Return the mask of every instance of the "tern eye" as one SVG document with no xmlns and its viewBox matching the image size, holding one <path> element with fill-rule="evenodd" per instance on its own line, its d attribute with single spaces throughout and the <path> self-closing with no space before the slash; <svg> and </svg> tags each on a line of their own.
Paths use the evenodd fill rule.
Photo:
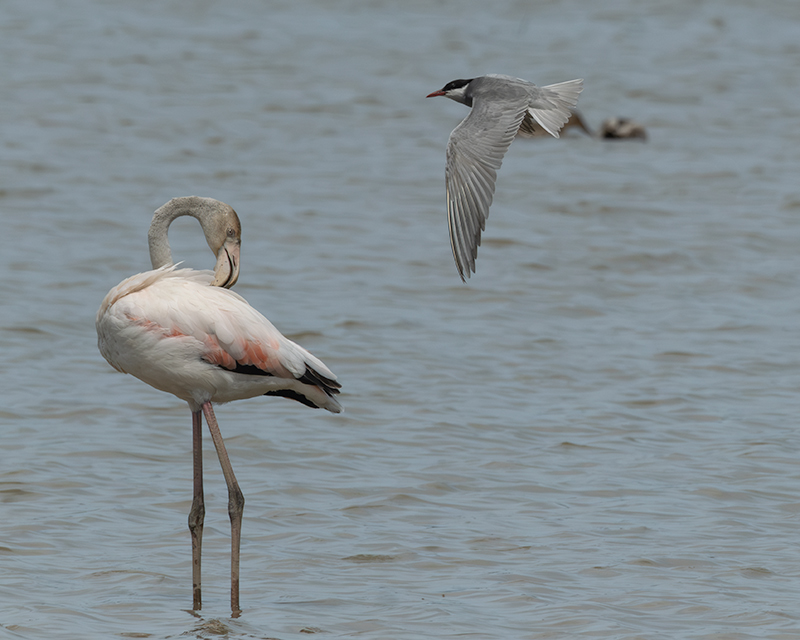
<svg viewBox="0 0 800 640">
<path fill-rule="evenodd" d="M 471 80 L 465 79 L 460 79 L 449 82 L 443 89 L 445 91 L 451 91 L 457 89 L 463 88 L 464 87 L 471 82 Z"/>
</svg>

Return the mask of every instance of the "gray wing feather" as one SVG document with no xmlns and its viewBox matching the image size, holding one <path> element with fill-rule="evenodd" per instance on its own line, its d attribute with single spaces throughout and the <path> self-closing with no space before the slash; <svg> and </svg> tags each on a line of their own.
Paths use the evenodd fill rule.
<svg viewBox="0 0 800 640">
<path fill-rule="evenodd" d="M 579 79 L 541 87 L 535 87 L 531 91 L 531 100 L 522 132 L 531 135 L 535 135 L 535 128 L 530 121 L 531 117 L 535 121 L 551 135 L 557 138 L 559 137 L 559 131 L 571 116 L 571 110 L 576 106 L 579 95 L 583 87 L 583 80 Z"/>
<path fill-rule="evenodd" d="M 528 96 L 521 95 L 513 100 L 485 101 L 476 96 L 470 113 L 451 133 L 447 147 L 446 182 L 448 217 L 451 246 L 458 271 L 463 281 L 475 270 L 475 261 L 494 192 L 497 172 L 501 166 L 503 157 L 517 133 L 528 106 Z"/>
</svg>

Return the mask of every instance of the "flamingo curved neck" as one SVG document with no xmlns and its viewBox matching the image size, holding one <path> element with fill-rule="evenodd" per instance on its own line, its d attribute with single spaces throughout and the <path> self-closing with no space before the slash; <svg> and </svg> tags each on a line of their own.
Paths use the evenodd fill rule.
<svg viewBox="0 0 800 640">
<path fill-rule="evenodd" d="M 208 241 L 208 223 L 214 214 L 216 201 L 210 199 L 192 196 L 173 199 L 155 211 L 148 233 L 148 242 L 151 262 L 153 270 L 174 264 L 168 239 L 168 229 L 172 222 L 180 216 L 192 216 L 199 221 Z"/>
<path fill-rule="evenodd" d="M 149 250 L 152 268 L 156 269 L 174 264 L 172 257 L 167 234 L 169 226 L 173 220 L 180 216 L 169 217 L 159 216 L 157 211 L 154 217 L 148 232 L 148 238 Z"/>
</svg>

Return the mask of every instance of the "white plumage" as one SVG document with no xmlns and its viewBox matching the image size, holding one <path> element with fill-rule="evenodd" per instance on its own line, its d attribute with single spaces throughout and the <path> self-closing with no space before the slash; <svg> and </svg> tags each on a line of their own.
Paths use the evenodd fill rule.
<svg viewBox="0 0 800 640">
<path fill-rule="evenodd" d="M 130 277 L 111 290 L 102 303 L 97 318 L 98 343 L 101 352 L 108 362 L 118 370 L 132 375 L 152 386 L 188 402 L 194 412 L 205 402 L 223 403 L 286 390 L 293 392 L 315 406 L 337 413 L 342 409 L 333 394 L 337 391 L 336 377 L 320 360 L 300 346 L 286 338 L 260 313 L 235 292 L 211 285 L 213 273 L 167 266 Z"/>
</svg>

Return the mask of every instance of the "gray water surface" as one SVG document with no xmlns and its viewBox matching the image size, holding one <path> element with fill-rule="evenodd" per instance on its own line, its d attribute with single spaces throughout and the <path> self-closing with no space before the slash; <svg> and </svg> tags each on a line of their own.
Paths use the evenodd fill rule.
<svg viewBox="0 0 800 640">
<path fill-rule="evenodd" d="M 0 281 L 0 638 L 482 638 L 800 638 L 800 326 L 800 74 L 800 5 L 791 0 L 545 2 L 248 0 L 119 3 L 108 0 L 5 0 L 0 18 L 0 203 L 3 277 Z M 236 289 L 288 336 L 316 353 L 341 377 L 346 413 L 336 416 L 281 399 L 263 398 L 218 407 L 217 415 L 246 500 L 242 552 L 242 616 L 232 621 L 228 607 L 229 529 L 224 481 L 207 437 L 203 611 L 192 615 L 188 514 L 191 498 L 191 421 L 186 405 L 110 368 L 97 351 L 93 317 L 105 293 L 126 276 L 149 268 L 145 234 L 153 211 L 173 196 L 213 196 L 235 207 L 243 224 L 242 273 Z M 461 104 L 423 97 L 452 79 L 491 72 L 511 74 L 542 84 L 585 78 L 580 108 L 593 127 L 607 116 L 631 116 L 648 127 L 649 141 L 610 143 L 569 132 L 561 140 L 517 140 L 506 157 L 473 279 L 464 286 L 452 262 L 445 219 L 444 152 L 449 132 L 468 112 Z M 209 269 L 214 261 L 194 220 L 181 219 L 170 232 L 174 253 L 189 266 Z"/>
</svg>

